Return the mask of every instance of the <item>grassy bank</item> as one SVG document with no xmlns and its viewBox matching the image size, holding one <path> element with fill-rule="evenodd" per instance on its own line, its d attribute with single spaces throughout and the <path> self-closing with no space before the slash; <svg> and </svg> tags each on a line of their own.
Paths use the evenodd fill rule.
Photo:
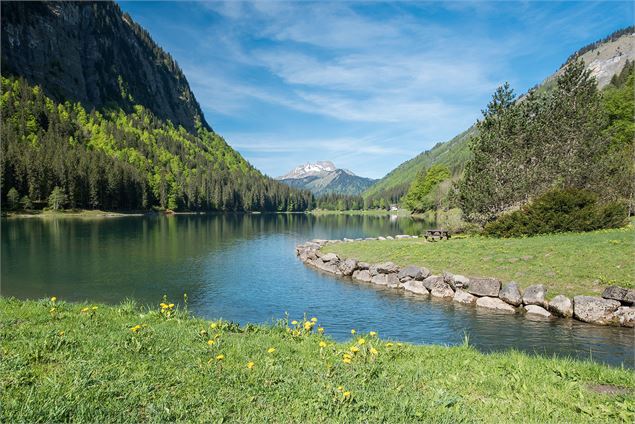
<svg viewBox="0 0 635 424">
<path fill-rule="evenodd" d="M 626 228 L 585 233 L 572 233 L 538 236 L 528 238 L 502 239 L 477 237 L 457 238 L 429 244 L 422 239 L 387 241 L 368 241 L 330 245 L 323 248 L 326 252 L 334 252 L 344 257 L 375 263 L 389 260 L 401 265 L 413 264 L 427 267 L 434 273 L 441 273 L 446 270 L 461 275 L 496 277 L 504 281 L 517 281 L 521 287 L 542 283 L 549 288 L 548 296 L 552 297 L 560 293 L 571 296 L 581 294 L 599 294 L 608 285 L 615 284 L 626 287 L 635 287 L 635 267 L 632 254 L 635 250 L 635 228 L 631 225 Z"/>
<path fill-rule="evenodd" d="M 343 210 L 345 211 L 333 210 L 316 209 L 307 211 L 308 214 L 317 215 L 356 215 L 379 216 L 385 216 L 394 215 L 402 217 L 408 217 L 412 215 L 409 210 L 402 209 L 395 211 L 390 211 L 383 209 L 355 210 Z"/>
<path fill-rule="evenodd" d="M 634 373 L 586 362 L 530 357 L 516 352 L 484 355 L 469 347 L 415 346 L 381 340 L 374 334 L 354 335 L 348 343 L 334 343 L 318 332 L 319 322 L 307 331 L 304 323 L 238 327 L 225 322 L 212 322 L 194 318 L 169 307 L 143 311 L 130 302 L 114 307 L 43 301 L 20 301 L 0 298 L 0 422 L 56 422 L 67 421 L 102 422 L 188 421 L 205 422 L 235 421 L 316 422 L 412 422 L 417 421 L 440 422 L 632 422 L 635 418 Z"/>
<path fill-rule="evenodd" d="M 13 218 L 58 218 L 62 217 L 83 218 L 103 218 L 114 217 L 137 216 L 143 215 L 143 212 L 120 212 L 96 210 L 74 209 L 67 209 L 65 210 L 33 210 L 11 211 L 3 212 L 2 217 Z"/>
</svg>

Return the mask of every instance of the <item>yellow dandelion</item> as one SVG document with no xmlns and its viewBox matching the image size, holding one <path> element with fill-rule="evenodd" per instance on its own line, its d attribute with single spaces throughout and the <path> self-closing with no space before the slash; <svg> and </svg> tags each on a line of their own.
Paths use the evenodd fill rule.
<svg viewBox="0 0 635 424">
<path fill-rule="evenodd" d="M 56 311 L 56 309 L 57 308 L 53 307 L 51 308 L 50 308 L 49 312 L 52 313 Z"/>
<path fill-rule="evenodd" d="M 363 338 L 359 338 L 357 342 L 360 345 L 362 345 L 366 343 L 365 339 Z"/>
<path fill-rule="evenodd" d="M 360 349 L 356 346 L 351 346 L 350 351 L 354 353 L 360 352 L 359 351 Z"/>
<path fill-rule="evenodd" d="M 354 334 L 352 335 L 356 334 L 356 330 L 355 329 L 351 329 L 351 334 Z"/>
<path fill-rule="evenodd" d="M 160 303 L 160 307 L 163 309 L 167 308 L 168 305 L 164 303 Z"/>
<path fill-rule="evenodd" d="M 320 341 L 319 344 L 320 347 L 323 348 L 327 346 L 327 343 L 323 341 Z"/>
<path fill-rule="evenodd" d="M 217 323 L 211 323 L 210 326 L 211 329 L 216 329 L 218 325 Z"/>
<path fill-rule="evenodd" d="M 317 330 L 319 334 L 323 334 L 324 332 L 324 328 L 322 327 L 318 327 L 318 330 Z"/>
<path fill-rule="evenodd" d="M 350 400 L 351 396 L 351 392 L 349 391 L 345 391 L 341 394 L 343 395 L 343 399 L 346 400 Z"/>
<path fill-rule="evenodd" d="M 83 313 L 88 311 L 90 309 L 87 307 L 83 308 L 81 310 L 82 314 Z"/>
<path fill-rule="evenodd" d="M 349 358 L 343 358 L 343 362 L 346 364 L 351 364 L 352 360 Z"/>
<path fill-rule="evenodd" d="M 274 353 L 277 350 L 273 347 L 271 347 L 266 351 L 270 354 Z"/>
<path fill-rule="evenodd" d="M 377 332 L 373 331 L 369 332 L 369 334 L 372 338 L 373 337 L 377 336 Z"/>
<path fill-rule="evenodd" d="M 343 386 L 339 386 L 338 385 L 337 390 L 341 392 L 342 390 L 343 392 L 344 388 Z"/>
<path fill-rule="evenodd" d="M 298 324 L 298 321 L 296 320 L 294 320 L 290 323 L 295 326 L 296 325 Z"/>
<path fill-rule="evenodd" d="M 372 348 L 369 350 L 372 355 L 378 355 L 378 351 L 374 348 Z"/>
<path fill-rule="evenodd" d="M 343 359 L 350 359 L 348 360 L 352 359 L 352 355 L 348 353 L 344 353 L 346 354 L 343 354 Z"/>
<path fill-rule="evenodd" d="M 99 309 L 98 308 L 97 306 L 94 306 L 90 309 L 95 310 Z"/>
<path fill-rule="evenodd" d="M 310 321 L 314 323 L 315 323 L 319 320 L 315 317 L 312 317 Z"/>
<path fill-rule="evenodd" d="M 402 347 L 403 345 L 403 343 L 398 342 L 397 345 L 398 347 Z"/>
<path fill-rule="evenodd" d="M 170 308 L 174 308 L 175 304 L 171 303 L 167 306 Z"/>
<path fill-rule="evenodd" d="M 248 369 L 251 369 L 255 366 L 254 362 L 250 362 L 252 361 L 248 362 L 246 366 L 247 366 Z"/>
<path fill-rule="evenodd" d="M 135 333 L 139 331 L 142 328 L 141 325 L 136 325 L 132 327 L 131 326 L 130 330 Z"/>
<path fill-rule="evenodd" d="M 393 343 L 391 342 L 389 342 L 384 345 L 389 348 L 393 346 Z"/>
<path fill-rule="evenodd" d="M 220 354 L 216 356 L 216 360 L 219 361 L 221 361 L 225 359 L 225 356 L 222 354 Z"/>
<path fill-rule="evenodd" d="M 313 327 L 313 323 L 308 321 L 304 323 L 304 329 L 307 331 L 311 330 Z"/>
<path fill-rule="evenodd" d="M 57 301 L 57 297 L 55 296 L 54 296 L 50 298 L 50 301 L 54 303 L 55 302 Z"/>
<path fill-rule="evenodd" d="M 59 331 L 59 336 L 64 336 L 65 332 L 66 331 L 61 330 L 63 331 Z"/>
<path fill-rule="evenodd" d="M 210 347 L 211 346 L 215 344 L 215 341 L 211 339 L 207 341 L 207 343 Z"/>
</svg>

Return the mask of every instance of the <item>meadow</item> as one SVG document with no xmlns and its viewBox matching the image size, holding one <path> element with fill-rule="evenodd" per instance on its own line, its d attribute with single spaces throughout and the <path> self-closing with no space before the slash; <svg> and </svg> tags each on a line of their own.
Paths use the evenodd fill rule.
<svg viewBox="0 0 635 424">
<path fill-rule="evenodd" d="M 176 421 L 215 422 L 469 422 L 632 422 L 635 418 L 635 376 L 631 370 L 614 368 L 589 362 L 531 356 L 513 351 L 483 355 L 466 343 L 459 347 L 418 346 L 382 339 L 381 334 L 352 332 L 346 343 L 333 343 L 317 317 L 289 317 L 271 325 L 238 325 L 223 321 L 202 320 L 189 314 L 184 303 L 182 309 L 166 300 L 153 307 L 140 307 L 130 300 L 116 306 L 70 303 L 54 298 L 34 302 L 0 297 L 0 422 L 172 422 Z"/>
</svg>

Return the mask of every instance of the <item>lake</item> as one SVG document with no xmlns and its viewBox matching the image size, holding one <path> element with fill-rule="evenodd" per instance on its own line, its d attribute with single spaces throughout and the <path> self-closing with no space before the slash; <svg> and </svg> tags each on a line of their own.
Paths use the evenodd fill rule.
<svg viewBox="0 0 635 424">
<path fill-rule="evenodd" d="M 403 292 L 331 277 L 303 265 L 295 256 L 294 245 L 315 238 L 334 239 L 420 233 L 430 225 L 407 218 L 380 216 L 277 214 L 220 214 L 105 218 L 101 219 L 61 218 L 1 219 L 1 295 L 22 298 L 41 298 L 56 295 L 60 300 L 117 303 L 126 298 L 134 298 L 143 304 L 158 305 L 164 294 L 176 304 L 187 292 L 190 309 L 196 314 L 208 318 L 221 318 L 241 323 L 269 323 L 288 314 L 293 319 L 316 315 L 327 334 L 339 341 L 348 338 L 353 327 L 359 332 L 378 331 L 381 337 L 421 344 L 461 344 L 466 336 L 474 347 L 486 352 L 513 349 L 542 354 L 587 358 L 613 365 L 635 366 L 633 355 L 635 336 L 632 329 L 594 326 L 571 320 L 529 319 L 521 315 L 505 315 L 449 301 L 407 296 Z"/>
</svg>

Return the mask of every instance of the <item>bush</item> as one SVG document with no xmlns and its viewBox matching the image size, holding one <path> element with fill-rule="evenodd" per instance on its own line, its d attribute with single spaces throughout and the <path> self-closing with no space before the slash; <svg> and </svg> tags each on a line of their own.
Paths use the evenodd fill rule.
<svg viewBox="0 0 635 424">
<path fill-rule="evenodd" d="M 501 216 L 496 220 L 486 225 L 483 231 L 485 235 L 497 237 L 517 237 L 531 235 L 574 231 L 579 232 L 590 231 L 607 228 L 618 228 L 627 224 L 628 214 L 627 204 L 620 202 L 599 203 L 596 195 L 590 191 L 575 189 L 556 189 L 545 193 L 520 210 Z"/>
</svg>

